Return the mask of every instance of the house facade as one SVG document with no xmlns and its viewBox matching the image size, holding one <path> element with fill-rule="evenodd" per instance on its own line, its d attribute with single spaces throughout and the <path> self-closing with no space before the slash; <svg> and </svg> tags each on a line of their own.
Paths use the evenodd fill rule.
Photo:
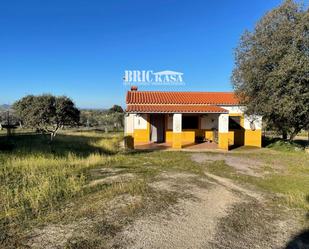
<svg viewBox="0 0 309 249">
<path fill-rule="evenodd" d="M 169 145 L 173 148 L 179 149 L 192 144 L 201 143 L 211 143 L 216 144 L 217 148 L 227 150 L 240 146 L 250 146 L 261 147 L 262 127 L 262 116 L 248 116 L 244 114 L 245 106 L 241 106 L 234 93 L 230 92 L 171 92 L 149 91 L 138 91 L 137 87 L 133 87 L 127 92 L 126 99 L 125 132 L 125 142 L 127 147 L 133 148 L 141 144 L 154 143 L 163 143 Z"/>
</svg>

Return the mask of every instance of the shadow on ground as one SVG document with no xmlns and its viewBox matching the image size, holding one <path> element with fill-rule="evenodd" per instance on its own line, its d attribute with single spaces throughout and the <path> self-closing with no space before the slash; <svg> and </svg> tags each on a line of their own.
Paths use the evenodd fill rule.
<svg viewBox="0 0 309 249">
<path fill-rule="evenodd" d="M 49 135 L 30 133 L 32 134 L 25 134 L 17 135 L 9 137 L 5 136 L 0 136 L 0 151 L 7 152 L 12 152 L 20 154 L 38 153 L 45 154 L 50 154 L 58 156 L 66 156 L 70 153 L 83 157 L 95 153 L 111 155 L 117 153 L 102 146 L 95 146 L 103 138 L 101 137 L 71 135 L 67 135 L 61 134 L 57 135 L 51 143 Z M 104 136 L 103 139 L 108 140 L 114 138 L 111 136 Z"/>
<path fill-rule="evenodd" d="M 309 249 L 309 229 L 305 229 L 299 233 L 289 241 L 285 248 L 286 249 Z M 306 219 L 308 223 L 309 221 L 309 211 L 306 215 Z M 309 194 L 306 198 L 308 203 L 309 203 Z"/>
<path fill-rule="evenodd" d="M 309 141 L 308 140 L 300 139 L 296 139 L 292 141 L 300 146 L 304 147 L 309 146 Z"/>
<path fill-rule="evenodd" d="M 262 147 L 272 147 L 278 145 L 292 146 L 293 148 L 296 147 L 304 149 L 305 148 L 309 145 L 309 143 L 308 139 L 295 139 L 292 141 L 286 141 L 281 138 L 276 137 L 276 138 L 267 137 L 263 136 L 262 139 Z"/>
</svg>

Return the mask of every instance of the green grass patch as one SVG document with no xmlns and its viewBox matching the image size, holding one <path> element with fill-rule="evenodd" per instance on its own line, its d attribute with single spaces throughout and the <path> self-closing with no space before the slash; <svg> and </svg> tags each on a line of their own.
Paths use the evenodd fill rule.
<svg viewBox="0 0 309 249">
<path fill-rule="evenodd" d="M 140 152 L 129 154 L 124 154 L 118 158 L 117 162 L 113 163 L 113 167 L 125 167 L 128 171 L 138 173 L 145 173 L 151 175 L 155 175 L 162 172 L 167 171 L 175 171 L 186 172 L 201 175 L 203 175 L 203 170 L 198 163 L 193 162 L 190 158 L 190 154 L 185 152 L 178 152 L 158 151 L 153 152 Z"/>
<path fill-rule="evenodd" d="M 301 141 L 297 140 L 293 141 L 285 141 L 281 139 L 275 138 L 277 139 L 267 139 L 266 144 L 267 142 L 266 148 L 270 148 L 278 151 L 285 152 L 291 152 L 300 151 L 304 149 L 308 143 L 309 142 L 305 140 Z"/>
<path fill-rule="evenodd" d="M 288 152 L 280 151 L 277 153 L 265 153 L 265 151 L 261 151 L 260 153 L 248 154 L 234 154 L 243 157 L 243 156 L 257 158 L 265 163 L 265 166 L 261 168 L 261 173 L 265 173 L 265 175 L 261 177 L 249 176 L 237 171 L 230 166 L 226 165 L 224 161 L 217 161 L 206 164 L 206 169 L 210 172 L 214 174 L 232 179 L 249 187 L 254 186 L 267 193 L 277 194 L 280 196 L 279 201 L 284 205 L 293 208 L 301 208 L 308 212 L 309 212 L 309 156 L 303 151 L 289 151 Z"/>
</svg>

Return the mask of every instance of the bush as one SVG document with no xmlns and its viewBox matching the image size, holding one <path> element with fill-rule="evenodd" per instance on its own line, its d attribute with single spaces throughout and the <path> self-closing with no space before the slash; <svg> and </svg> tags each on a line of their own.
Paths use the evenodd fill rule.
<svg viewBox="0 0 309 249">
<path fill-rule="evenodd" d="M 283 151 L 299 151 L 304 150 L 304 147 L 301 145 L 293 141 L 285 141 L 281 139 L 274 139 L 265 147 Z"/>
</svg>

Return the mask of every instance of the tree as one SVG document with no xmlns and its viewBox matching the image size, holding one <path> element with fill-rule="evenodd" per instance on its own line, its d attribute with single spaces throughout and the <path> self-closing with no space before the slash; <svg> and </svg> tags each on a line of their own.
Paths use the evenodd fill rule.
<svg viewBox="0 0 309 249">
<path fill-rule="evenodd" d="M 235 91 L 243 104 L 247 106 L 246 114 L 261 114 L 265 120 L 277 130 L 281 132 L 286 140 L 288 133 L 290 139 L 293 139 L 301 129 L 305 129 L 309 124 L 309 11 L 305 9 L 291 0 L 286 0 L 282 5 L 266 14 L 257 24 L 253 32 L 246 31 L 243 35 L 235 54 L 235 68 L 233 72 L 232 80 Z"/>
<path fill-rule="evenodd" d="M 107 110 L 96 110 L 98 109 L 92 110 L 91 109 L 85 110 L 81 110 L 80 119 L 80 124 L 83 126 L 88 127 L 92 127 L 103 128 L 106 130 L 119 130 L 124 127 L 123 126 L 124 113 L 119 112 L 111 111 L 112 108 L 111 108 Z"/>
<path fill-rule="evenodd" d="M 21 122 L 13 110 L 9 107 L 5 108 L 0 108 L 0 128 L 1 130 L 1 125 L 6 125 L 21 126 Z"/>
<path fill-rule="evenodd" d="M 119 113 L 123 113 L 124 112 L 122 107 L 118 105 L 114 105 L 108 110 L 113 113 L 114 111 L 114 113 L 118 112 Z"/>
<path fill-rule="evenodd" d="M 77 125 L 79 121 L 80 112 L 75 106 L 73 102 L 70 98 L 63 96 L 58 97 L 50 95 L 41 95 L 39 96 L 29 95 L 14 103 L 13 108 L 16 112 L 22 121 L 25 127 L 35 128 L 39 131 L 43 132 L 50 133 L 51 137 L 51 141 L 55 137 L 58 130 L 64 125 L 73 126 Z"/>
</svg>

